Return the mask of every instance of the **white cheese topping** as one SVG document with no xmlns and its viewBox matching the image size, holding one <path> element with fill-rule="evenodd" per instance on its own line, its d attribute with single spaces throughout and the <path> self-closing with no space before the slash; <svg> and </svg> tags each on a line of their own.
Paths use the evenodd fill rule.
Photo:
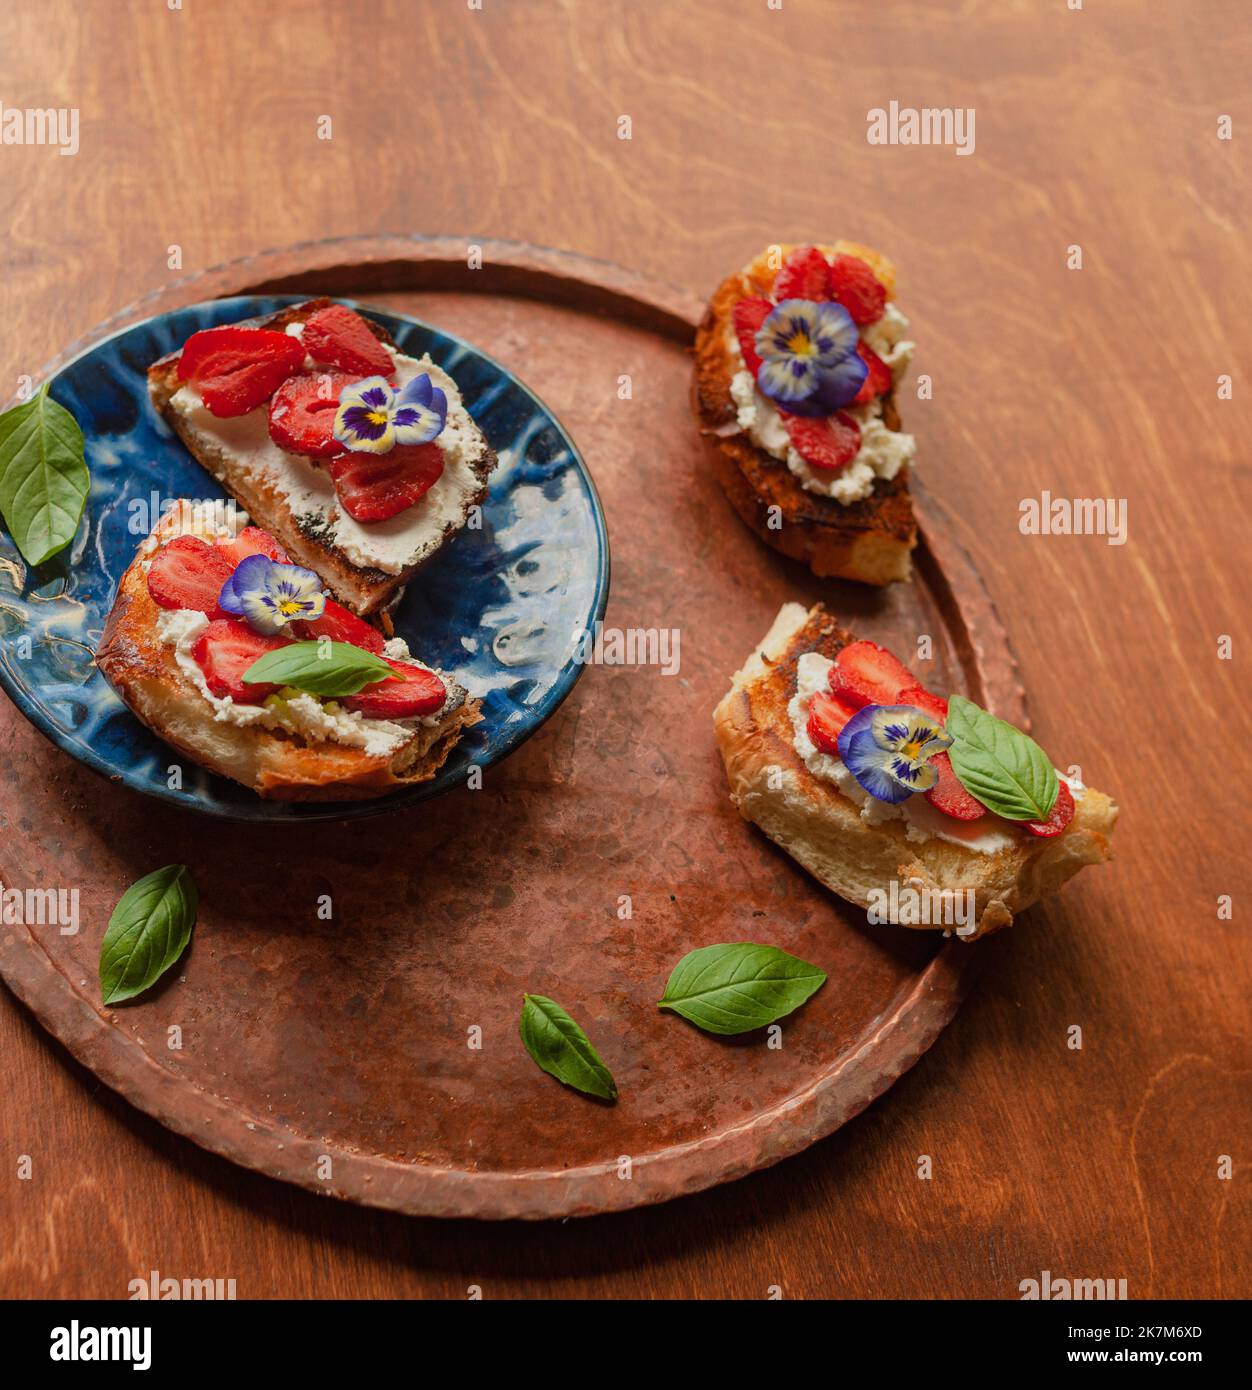
<svg viewBox="0 0 1252 1390">
<path fill-rule="evenodd" d="M 158 522 L 160 534 L 156 534 L 156 526 L 140 545 L 140 552 L 147 556 L 153 555 L 157 549 L 179 535 L 190 535 L 209 541 L 236 539 L 241 530 L 249 524 L 249 514 L 232 499 L 215 499 L 203 501 L 182 498 L 169 500 L 163 505 Z M 144 573 L 150 568 L 151 559 L 143 561 Z"/>
<path fill-rule="evenodd" d="M 841 470 L 815 469 L 792 446 L 776 404 L 761 392 L 746 367 L 734 328 L 727 335 L 728 346 L 740 368 L 731 380 L 731 395 L 737 407 L 737 422 L 753 443 L 775 458 L 784 461 L 805 489 L 846 505 L 869 496 L 877 479 L 890 480 L 916 456 L 915 439 L 911 434 L 890 430 L 883 421 L 882 398 L 842 408 L 858 423 L 861 431 L 861 448 L 855 458 Z M 880 320 L 861 329 L 861 337 L 882 359 L 898 383 L 916 346 L 905 337 L 909 322 L 889 301 Z"/>
<path fill-rule="evenodd" d="M 208 411 L 193 383 L 183 384 L 171 399 L 170 406 L 181 418 L 193 438 L 231 454 L 237 468 L 284 496 L 297 523 L 308 520 L 316 529 L 314 533 L 343 552 L 354 564 L 396 575 L 421 562 L 437 548 L 448 526 L 461 527 L 468 504 L 481 487 L 472 467 L 487 450 L 487 442 L 466 410 L 455 382 L 425 355 L 419 361 L 388 348 L 395 362 L 398 387 L 425 371 L 448 398 L 447 422 L 437 441 L 444 457 L 444 473 L 419 502 L 394 517 L 376 523 L 357 523 L 339 506 L 329 470 L 322 462 L 286 452 L 273 442 L 268 431 L 268 402 L 242 416 L 217 418 Z"/>
<path fill-rule="evenodd" d="M 918 843 L 937 838 L 983 854 L 991 854 L 1020 842 L 1023 829 L 991 812 L 972 821 L 960 821 L 937 810 L 920 794 L 914 794 L 903 802 L 892 804 L 873 797 L 860 786 L 840 758 L 820 752 L 806 732 L 810 705 L 814 693 L 828 689 L 828 675 L 833 662 L 817 653 L 804 653 L 797 662 L 797 693 L 787 708 L 793 726 L 795 750 L 813 776 L 832 782 L 843 795 L 860 807 L 861 818 L 874 825 L 890 820 L 903 820 L 907 837 Z M 1064 779 L 1078 801 L 1083 791 L 1081 784 Z"/>
</svg>

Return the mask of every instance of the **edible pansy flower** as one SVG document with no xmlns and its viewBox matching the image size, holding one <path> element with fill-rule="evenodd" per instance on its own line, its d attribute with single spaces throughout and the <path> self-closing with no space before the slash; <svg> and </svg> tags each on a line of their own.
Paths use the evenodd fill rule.
<svg viewBox="0 0 1252 1390">
<path fill-rule="evenodd" d="M 428 373 L 421 373 L 398 390 L 393 389 L 382 376 L 369 377 L 342 390 L 332 430 L 333 437 L 349 451 L 381 454 L 389 452 L 397 445 L 420 445 L 434 440 L 445 426 L 447 414 L 446 392 L 434 385 Z"/>
<path fill-rule="evenodd" d="M 858 353 L 859 331 L 849 312 L 839 303 L 786 298 L 774 308 L 756 333 L 755 346 L 762 363 L 757 380 L 762 392 L 792 414 L 827 415 L 849 403 L 858 394 L 869 370 Z"/>
<path fill-rule="evenodd" d="M 264 554 L 257 553 L 246 557 L 235 569 L 221 589 L 217 604 L 225 611 L 243 617 L 259 633 L 270 636 L 278 635 L 292 622 L 318 619 L 324 613 L 326 601 L 320 578 L 311 571 L 299 566 L 274 561 Z"/>
<path fill-rule="evenodd" d="M 952 740 L 934 718 L 915 706 L 866 705 L 844 725 L 838 736 L 839 753 L 848 770 L 863 789 L 876 799 L 898 804 L 914 793 L 927 791 L 935 785 L 939 772 L 930 760 L 951 745 Z"/>
</svg>

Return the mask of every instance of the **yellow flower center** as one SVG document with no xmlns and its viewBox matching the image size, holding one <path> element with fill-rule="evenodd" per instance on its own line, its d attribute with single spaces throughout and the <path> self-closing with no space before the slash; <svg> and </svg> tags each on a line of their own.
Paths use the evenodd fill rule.
<svg viewBox="0 0 1252 1390">
<path fill-rule="evenodd" d="M 370 424 L 382 426 L 387 424 L 388 418 L 386 414 L 381 411 L 375 410 L 370 412 L 368 418 Z"/>
<path fill-rule="evenodd" d="M 806 331 L 798 328 L 786 341 L 787 349 L 790 353 L 796 356 L 807 356 L 813 354 L 813 344 Z"/>
<path fill-rule="evenodd" d="M 902 756 L 910 761 L 915 761 L 919 758 L 925 739 L 914 738 L 902 745 L 899 751 Z"/>
<path fill-rule="evenodd" d="M 278 608 L 279 613 L 286 617 L 291 617 L 303 611 L 303 604 L 297 600 L 290 599 L 280 601 Z"/>
</svg>

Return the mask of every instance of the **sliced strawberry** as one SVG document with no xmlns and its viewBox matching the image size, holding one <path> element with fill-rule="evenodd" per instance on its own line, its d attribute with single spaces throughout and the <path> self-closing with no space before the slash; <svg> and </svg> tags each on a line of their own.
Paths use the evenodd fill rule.
<svg viewBox="0 0 1252 1390">
<path fill-rule="evenodd" d="M 857 422 L 840 410 L 829 416 L 811 418 L 794 415 L 782 409 L 781 414 L 790 441 L 802 458 L 812 467 L 827 471 L 838 471 L 854 460 L 861 448 L 861 432 Z"/>
<path fill-rule="evenodd" d="M 226 616 L 218 605 L 218 595 L 235 567 L 218 547 L 194 536 L 178 536 L 161 548 L 153 559 L 147 574 L 147 587 L 152 598 L 160 607 L 171 610 L 188 609 L 204 613 L 213 618 Z"/>
<path fill-rule="evenodd" d="M 946 722 L 948 715 L 948 701 L 942 697 L 935 695 L 918 685 L 914 685 L 900 691 L 893 703 L 913 706 L 922 710 L 942 725 Z"/>
<path fill-rule="evenodd" d="M 755 378 L 760 371 L 761 360 L 756 350 L 755 342 L 756 334 L 774 307 L 768 300 L 761 298 L 747 298 L 737 301 L 732 312 L 733 324 L 746 366 Z"/>
<path fill-rule="evenodd" d="M 304 359 L 304 350 L 298 341 L 283 332 L 233 325 L 197 331 L 185 344 L 177 364 L 178 379 L 195 383 L 207 409 L 216 416 L 227 417 L 242 415 L 264 402 L 287 378 L 300 369 Z"/>
<path fill-rule="evenodd" d="M 820 752 L 839 757 L 838 736 L 843 727 L 856 712 L 855 708 L 829 692 L 819 691 L 812 697 L 807 725 L 808 736 Z"/>
<path fill-rule="evenodd" d="M 955 773 L 948 752 L 944 751 L 929 759 L 939 775 L 935 786 L 925 793 L 926 800 L 938 810 L 951 817 L 964 821 L 977 819 L 987 813 L 987 808 L 963 787 Z M 900 703 L 917 703 L 902 698 Z"/>
<path fill-rule="evenodd" d="M 359 376 L 380 375 L 390 377 L 396 370 L 392 358 L 361 316 L 343 305 L 331 305 L 313 314 L 305 323 L 302 338 L 305 350 L 318 362 L 328 364 Z"/>
<path fill-rule="evenodd" d="M 1042 822 L 1028 822 L 1025 827 L 1031 834 L 1043 838 L 1051 838 L 1061 833 L 1072 820 L 1075 813 L 1075 803 L 1071 792 L 1065 781 L 1059 781 L 1058 786 L 1058 793 L 1052 809 L 1046 821 Z"/>
<path fill-rule="evenodd" d="M 341 700 L 345 706 L 370 717 L 391 719 L 427 715 L 437 712 L 445 702 L 447 693 L 443 682 L 432 672 L 419 667 L 384 658 L 397 674 L 393 677 L 368 685 L 359 693 Z"/>
<path fill-rule="evenodd" d="M 774 295 L 777 303 L 789 298 L 795 298 L 818 302 L 827 301 L 832 298 L 829 263 L 818 248 L 810 246 L 793 250 L 785 259 L 774 284 Z"/>
<path fill-rule="evenodd" d="M 249 525 L 243 528 L 233 540 L 217 540 L 217 547 L 226 557 L 232 569 L 250 555 L 260 553 L 277 562 L 290 563 L 289 557 L 280 545 L 269 533 L 258 527 Z"/>
<path fill-rule="evenodd" d="M 289 639 L 282 637 L 268 637 L 255 632 L 246 622 L 231 618 L 211 622 L 193 645 L 191 655 L 204 672 L 209 691 L 219 698 L 232 697 L 236 703 L 260 703 L 279 687 L 272 683 L 246 684 L 242 678 L 245 672 L 262 656 L 269 652 L 290 644 Z"/>
<path fill-rule="evenodd" d="M 419 445 L 397 445 L 388 453 L 377 455 L 362 451 L 346 451 L 330 461 L 330 469 L 338 498 L 350 516 L 362 523 L 382 521 L 400 513 L 417 503 L 439 479 L 443 471 L 443 454 L 436 442 Z"/>
<path fill-rule="evenodd" d="M 342 451 L 342 445 L 334 439 L 332 431 L 341 390 L 363 378 L 351 373 L 326 371 L 299 374 L 288 378 L 274 394 L 269 410 L 269 433 L 272 440 L 287 452 L 316 457 L 332 457 Z"/>
<path fill-rule="evenodd" d="M 865 342 L 859 342 L 857 352 L 867 366 L 868 374 L 857 395 L 854 399 L 855 403 L 865 403 L 890 391 L 893 383 L 892 371 L 883 360 Z"/>
<path fill-rule="evenodd" d="M 324 637 L 353 645 L 376 654 L 381 654 L 384 647 L 384 638 L 381 632 L 370 624 L 333 600 L 328 598 L 322 616 L 316 619 L 297 622 L 295 626 L 301 637 L 308 640 Z"/>
<path fill-rule="evenodd" d="M 868 263 L 858 257 L 846 255 L 837 255 L 829 268 L 830 295 L 847 309 L 856 324 L 865 325 L 875 322 L 883 315 L 887 292 Z"/>
<path fill-rule="evenodd" d="M 900 698 L 901 691 L 918 686 L 916 678 L 892 653 L 870 641 L 860 640 L 847 645 L 838 654 L 829 674 L 831 692 L 857 709 L 868 704 L 893 705 L 903 703 Z"/>
</svg>

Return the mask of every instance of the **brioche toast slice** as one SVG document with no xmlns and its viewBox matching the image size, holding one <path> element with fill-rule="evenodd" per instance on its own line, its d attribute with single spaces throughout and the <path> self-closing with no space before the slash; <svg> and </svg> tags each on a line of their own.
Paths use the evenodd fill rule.
<svg viewBox="0 0 1252 1390">
<path fill-rule="evenodd" d="M 464 406 L 456 383 L 426 357 L 419 361 L 398 353 L 389 332 L 362 314 L 364 324 L 393 359 L 401 382 L 423 371 L 447 394 L 447 424 L 439 439 L 445 461 L 442 475 L 419 502 L 392 518 L 372 523 L 355 521 L 339 504 L 331 474 L 323 461 L 284 450 L 269 436 L 267 403 L 239 416 L 220 418 L 209 412 L 193 383 L 178 380 L 179 350 L 155 362 L 147 372 L 152 404 L 201 465 L 215 477 L 260 526 L 275 536 L 294 561 L 316 572 L 346 606 L 359 615 L 369 615 L 395 600 L 419 566 L 431 558 L 467 521 L 472 508 L 482 504 L 497 457 Z M 333 302 L 322 297 L 294 305 L 273 314 L 243 321 L 236 326 L 276 330 L 298 337 L 306 320 Z"/>
<path fill-rule="evenodd" d="M 96 665 L 137 717 L 162 739 L 203 766 L 254 790 L 262 799 L 328 801 L 367 799 L 433 778 L 467 728 L 480 721 L 479 703 L 448 676 L 439 673 L 446 691 L 444 707 L 428 717 L 407 720 L 367 719 L 307 695 L 262 705 L 237 706 L 229 699 L 213 699 L 191 655 L 191 643 L 208 621 L 206 614 L 160 608 L 149 591 L 148 569 L 159 549 L 180 536 L 194 536 L 209 542 L 228 539 L 236 528 L 223 529 L 218 508 L 186 502 L 172 508 L 141 546 L 122 578 L 97 651 Z M 385 651 L 402 661 L 409 660 L 404 644 L 392 642 Z"/>
<path fill-rule="evenodd" d="M 984 819 L 997 825 L 947 820 L 917 797 L 916 819 L 877 819 L 886 803 L 858 804 L 827 776 L 816 774 L 797 748 L 796 701 L 801 698 L 800 660 L 811 652 L 831 661 L 854 640 L 819 605 L 808 611 L 799 603 L 784 604 L 769 631 L 738 673 L 714 713 L 715 732 L 736 807 L 829 889 L 853 903 L 870 909 L 892 898 L 892 884 L 934 894 L 967 895 L 973 909 L 957 936 L 969 941 L 1011 924 L 1014 915 L 1059 888 L 1083 866 L 1107 861 L 1117 808 L 1107 795 L 1073 783 L 1074 816 L 1063 832 L 1039 839 L 1017 825 L 989 815 Z M 900 926 L 942 926 L 943 922 L 901 919 Z M 980 852 L 973 844 L 995 844 L 992 852 Z M 946 832 L 969 843 L 939 838 Z"/>
<path fill-rule="evenodd" d="M 696 333 L 692 405 L 714 473 L 740 517 L 767 545 L 808 565 L 817 575 L 844 577 L 879 586 L 908 579 L 917 532 L 909 489 L 912 437 L 902 434 L 895 393 L 913 346 L 903 336 L 908 323 L 892 306 L 896 273 L 890 263 L 874 252 L 849 242 L 815 248 L 829 259 L 839 255 L 855 256 L 870 265 L 888 295 L 881 319 L 861 328 L 861 337 L 891 369 L 891 387 L 875 401 L 849 408 L 863 432 L 860 455 L 838 475 L 831 477 L 802 465 L 773 404 L 753 383 L 734 324 L 735 304 L 746 298 L 770 297 L 785 258 L 812 248 L 775 246 L 721 283 L 711 299 Z"/>
</svg>

